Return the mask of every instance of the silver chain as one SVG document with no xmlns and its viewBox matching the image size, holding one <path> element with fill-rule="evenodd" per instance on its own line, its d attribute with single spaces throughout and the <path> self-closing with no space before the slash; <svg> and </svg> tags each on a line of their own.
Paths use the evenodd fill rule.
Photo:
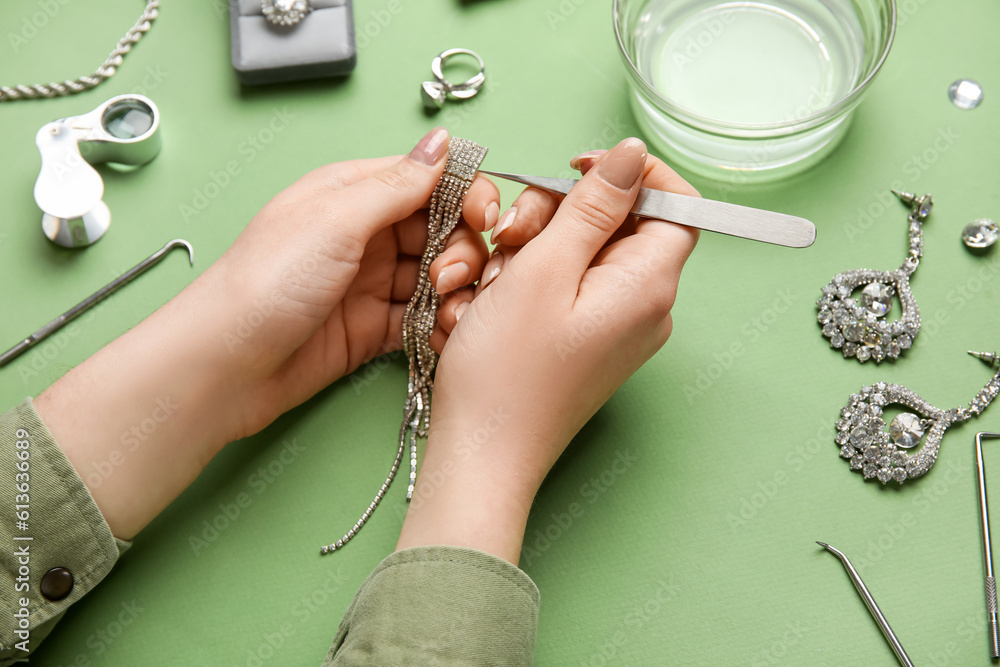
<svg viewBox="0 0 1000 667">
<path fill-rule="evenodd" d="M 76 94 L 93 88 L 113 76 L 123 61 L 124 57 L 151 27 L 152 22 L 158 15 L 159 0 L 147 0 L 145 9 L 135 24 L 118 43 L 105 61 L 93 74 L 82 76 L 74 80 L 67 80 L 60 83 L 53 82 L 48 84 L 18 85 L 14 87 L 0 86 L 0 102 L 42 98 L 52 98 Z"/>
<path fill-rule="evenodd" d="M 407 307 L 403 322 L 403 346 L 409 360 L 408 396 L 404 406 L 404 416 L 400 430 L 398 448 L 394 462 L 385 480 L 366 510 L 350 530 L 334 543 L 321 547 L 321 554 L 332 553 L 351 540 L 368 520 L 381 501 L 394 479 L 407 447 L 410 453 L 410 471 L 406 499 L 411 500 L 415 488 L 417 472 L 417 437 L 427 437 L 430 421 L 430 397 L 433 386 L 433 373 L 438 358 L 429 341 L 436 325 L 440 298 L 430 279 L 430 266 L 443 251 L 448 238 L 461 218 L 463 200 L 488 149 L 465 139 L 452 137 L 449 144 L 449 152 L 444 174 L 436 186 L 431 198 L 427 244 L 421 262 L 417 288 Z"/>
</svg>

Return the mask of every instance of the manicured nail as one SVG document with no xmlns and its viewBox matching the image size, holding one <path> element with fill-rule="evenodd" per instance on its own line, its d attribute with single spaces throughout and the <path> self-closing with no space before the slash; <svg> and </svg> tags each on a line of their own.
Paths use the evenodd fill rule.
<svg viewBox="0 0 1000 667">
<path fill-rule="evenodd" d="M 605 150 L 591 150 L 580 154 L 572 158 L 569 163 L 571 168 L 579 171 L 581 162 L 585 159 L 599 157 L 608 151 Z"/>
<path fill-rule="evenodd" d="M 454 312 L 456 321 L 456 324 L 460 320 L 462 316 L 469 307 L 469 302 L 463 302 L 456 307 Z"/>
<path fill-rule="evenodd" d="M 500 210 L 499 204 L 495 201 L 492 201 L 486 206 L 484 215 L 485 221 L 485 230 L 490 230 L 497 223 Z"/>
<path fill-rule="evenodd" d="M 512 225 L 516 216 L 517 210 L 516 205 L 510 207 L 501 220 L 497 224 L 491 236 L 491 243 L 495 244 L 502 233 Z"/>
<path fill-rule="evenodd" d="M 613 186 L 623 190 L 629 189 L 639 177 L 643 170 L 647 152 L 645 144 L 637 138 L 629 138 L 622 141 L 608 153 L 598 167 L 598 173 L 606 181 Z"/>
<path fill-rule="evenodd" d="M 442 127 L 439 127 L 432 130 L 422 138 L 409 154 L 409 157 L 415 161 L 428 166 L 436 164 L 448 151 L 448 130 Z"/>
<path fill-rule="evenodd" d="M 470 277 L 470 267 L 464 262 L 460 261 L 445 267 L 439 272 L 436 289 L 439 294 L 445 294 L 454 290 L 466 284 Z"/>
<path fill-rule="evenodd" d="M 490 285 L 500 273 L 503 262 L 503 255 L 500 253 L 495 253 L 486 264 L 483 275 L 484 276 L 481 282 L 481 288 L 484 289 Z"/>
</svg>

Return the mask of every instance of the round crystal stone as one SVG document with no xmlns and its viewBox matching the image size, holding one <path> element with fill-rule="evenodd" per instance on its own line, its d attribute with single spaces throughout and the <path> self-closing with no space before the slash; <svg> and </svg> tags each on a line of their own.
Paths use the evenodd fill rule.
<svg viewBox="0 0 1000 667">
<path fill-rule="evenodd" d="M 862 291 L 860 302 L 862 306 L 870 312 L 877 316 L 882 316 L 889 312 L 891 308 L 893 298 L 895 290 L 890 286 L 875 282 L 867 285 Z"/>
<path fill-rule="evenodd" d="M 982 86 L 976 81 L 969 79 L 958 79 L 949 86 L 948 93 L 949 98 L 955 106 L 961 109 L 967 110 L 975 108 L 983 101 L 984 93 Z"/>
<path fill-rule="evenodd" d="M 872 431 L 864 426 L 857 426 L 851 431 L 850 438 L 850 442 L 856 449 L 861 449 L 872 441 Z"/>
<path fill-rule="evenodd" d="M 907 449 L 915 447 L 920 441 L 925 431 L 920 419 L 915 415 L 911 413 L 901 413 L 894 418 L 890 425 L 890 437 L 893 442 L 900 447 Z"/>
<path fill-rule="evenodd" d="M 962 232 L 962 239 L 965 245 L 971 248 L 980 249 L 986 248 L 1000 240 L 1000 229 L 994 221 L 987 219 L 981 219 L 975 221 L 964 228 Z"/>
</svg>

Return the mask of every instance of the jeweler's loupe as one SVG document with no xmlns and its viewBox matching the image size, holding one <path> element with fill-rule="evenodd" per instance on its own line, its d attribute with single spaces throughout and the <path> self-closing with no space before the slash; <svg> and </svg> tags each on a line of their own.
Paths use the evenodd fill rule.
<svg viewBox="0 0 1000 667">
<path fill-rule="evenodd" d="M 56 244 L 70 248 L 87 246 L 97 241 L 109 229 L 111 214 L 103 199 L 104 186 L 101 175 L 90 165 L 104 163 L 137 166 L 147 163 L 157 155 L 162 145 L 158 133 L 159 111 L 151 100 L 141 95 L 122 95 L 112 98 L 86 114 L 57 120 L 43 126 L 36 135 L 36 144 L 41 154 L 41 169 L 34 188 L 35 201 L 43 212 L 42 225 L 45 235 Z"/>
</svg>

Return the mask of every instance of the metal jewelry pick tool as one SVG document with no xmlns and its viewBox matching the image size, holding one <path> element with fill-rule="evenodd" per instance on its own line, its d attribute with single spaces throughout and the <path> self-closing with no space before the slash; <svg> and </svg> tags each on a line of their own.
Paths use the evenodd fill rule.
<svg viewBox="0 0 1000 667">
<path fill-rule="evenodd" d="M 723 202 L 645 188 L 641 188 L 631 212 L 638 216 L 662 220 L 700 229 L 777 245 L 798 248 L 808 247 L 815 241 L 816 229 L 813 223 L 800 217 Z M 567 194 L 579 180 L 532 176 L 479 169 L 481 173 L 509 180 L 550 192 L 563 195 Z"/>
</svg>

